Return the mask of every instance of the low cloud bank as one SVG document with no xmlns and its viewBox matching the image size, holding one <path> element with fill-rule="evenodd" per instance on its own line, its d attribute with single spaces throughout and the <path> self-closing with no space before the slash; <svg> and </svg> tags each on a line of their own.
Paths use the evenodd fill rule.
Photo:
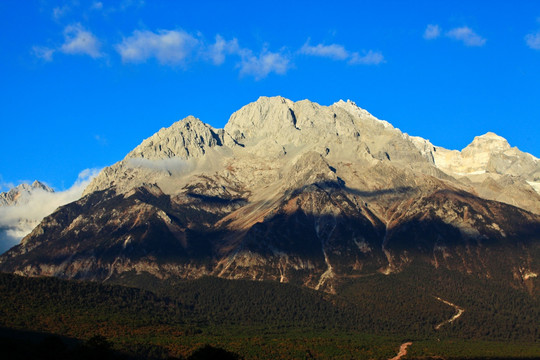
<svg viewBox="0 0 540 360">
<path fill-rule="evenodd" d="M 79 199 L 85 188 L 95 176 L 99 173 L 99 169 L 86 169 L 79 174 L 78 178 L 72 186 L 66 190 L 52 193 L 41 189 L 35 189 L 26 198 L 24 202 L 16 205 L 0 207 L 0 254 L 6 251 L 13 246 L 18 244 L 22 238 L 31 232 L 34 227 L 38 225 L 40 221 L 61 206 Z"/>
<path fill-rule="evenodd" d="M 189 170 L 190 165 L 187 161 L 177 158 L 172 158 L 162 159 L 158 159 L 152 160 L 144 158 L 132 158 L 127 160 L 127 166 L 134 168 L 140 168 L 163 172 L 168 172 L 172 175 L 178 175 L 183 172 Z"/>
</svg>

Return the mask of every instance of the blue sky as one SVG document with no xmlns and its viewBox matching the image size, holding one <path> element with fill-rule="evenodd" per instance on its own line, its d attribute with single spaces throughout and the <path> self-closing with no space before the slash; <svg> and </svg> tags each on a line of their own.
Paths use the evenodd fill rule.
<svg viewBox="0 0 540 360">
<path fill-rule="evenodd" d="M 540 1 L 379 1 L 375 2 L 277 1 L 263 3 L 251 1 L 77 1 L 4 1 L 0 2 L 0 115 L 3 136 L 0 145 L 0 191 L 25 180 L 39 179 L 60 190 L 70 187 L 83 169 L 105 167 L 121 159 L 145 138 L 189 114 L 215 127 L 223 127 L 232 112 L 262 96 L 282 95 L 293 100 L 309 99 L 326 106 L 340 99 L 350 99 L 379 118 L 387 120 L 407 133 L 430 139 L 434 144 L 460 150 L 477 136 L 491 130 L 508 139 L 511 145 L 540 157 Z"/>
</svg>

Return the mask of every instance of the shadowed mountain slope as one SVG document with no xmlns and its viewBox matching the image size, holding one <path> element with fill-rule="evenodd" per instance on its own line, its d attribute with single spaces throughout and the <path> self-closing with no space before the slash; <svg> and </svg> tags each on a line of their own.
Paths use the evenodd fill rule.
<svg viewBox="0 0 540 360">
<path fill-rule="evenodd" d="M 0 257 L 0 270 L 29 276 L 46 275 L 104 281 L 120 277 L 124 272 L 149 273 L 159 278 L 198 278 L 205 275 L 234 279 L 272 280 L 298 284 L 334 293 L 346 280 L 377 273 L 397 273 L 417 263 L 505 281 L 537 292 L 537 275 L 540 271 L 540 196 L 536 188 L 540 166 L 538 159 L 509 146 L 505 140 L 493 134 L 480 137 L 460 153 L 432 146 L 427 140 L 407 135 L 352 103 L 342 101 L 327 107 L 306 100 L 297 102 L 277 97 L 259 99 L 233 114 L 224 129 L 214 129 L 191 116 L 146 139 L 121 161 L 103 170 L 86 189 L 84 197 L 59 209 L 48 217 L 16 247 Z M 507 183 L 509 191 L 497 191 L 497 187 Z"/>
</svg>

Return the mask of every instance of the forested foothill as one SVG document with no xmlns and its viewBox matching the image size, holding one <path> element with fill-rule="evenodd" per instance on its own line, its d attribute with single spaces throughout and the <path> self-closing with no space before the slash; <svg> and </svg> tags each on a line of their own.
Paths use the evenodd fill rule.
<svg viewBox="0 0 540 360">
<path fill-rule="evenodd" d="M 56 359 L 91 358 L 99 353 L 99 359 L 159 359 L 176 358 L 198 359 L 217 351 L 232 357 L 250 359 L 306 358 L 321 359 L 381 359 L 394 357 L 401 342 L 412 341 L 408 356 L 455 358 L 533 358 L 540 353 L 540 302 L 524 290 L 516 289 L 488 280 L 447 271 L 429 272 L 417 266 L 401 273 L 392 275 L 377 274 L 343 282 L 336 295 L 287 284 L 241 280 L 234 281 L 207 277 L 196 280 L 176 280 L 160 281 L 149 276 L 133 276 L 121 279 L 134 287 L 50 278 L 27 278 L 9 274 L 0 274 L 0 317 L 2 352 L 15 359 L 46 358 L 52 353 Z M 436 325 L 452 317 L 456 310 L 435 298 L 447 300 L 465 309 L 462 317 L 435 330 Z"/>
</svg>

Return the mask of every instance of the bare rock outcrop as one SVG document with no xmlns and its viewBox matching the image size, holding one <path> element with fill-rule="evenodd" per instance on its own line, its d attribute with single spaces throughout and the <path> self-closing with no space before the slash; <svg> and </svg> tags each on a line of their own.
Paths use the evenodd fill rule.
<svg viewBox="0 0 540 360">
<path fill-rule="evenodd" d="M 0 270 L 29 275 L 51 275 L 69 278 L 120 279 L 127 274 L 149 273 L 160 278 L 174 277 L 193 278 L 205 275 L 299 283 L 316 289 L 333 292 L 340 281 L 368 274 L 397 272 L 418 262 L 431 264 L 434 269 L 443 268 L 520 283 L 519 274 L 539 273 L 540 227 L 539 160 L 512 147 L 504 139 L 491 133 L 478 137 L 462 151 L 442 149 L 421 138 L 410 136 L 385 121 L 376 118 L 350 101 L 324 106 L 305 100 L 296 102 L 280 97 L 262 97 L 233 114 L 223 129 L 215 129 L 192 116 L 182 120 L 146 139 L 122 160 L 102 171 L 87 188 L 82 199 L 61 208 L 46 218 L 21 244 L 0 257 Z"/>
</svg>

